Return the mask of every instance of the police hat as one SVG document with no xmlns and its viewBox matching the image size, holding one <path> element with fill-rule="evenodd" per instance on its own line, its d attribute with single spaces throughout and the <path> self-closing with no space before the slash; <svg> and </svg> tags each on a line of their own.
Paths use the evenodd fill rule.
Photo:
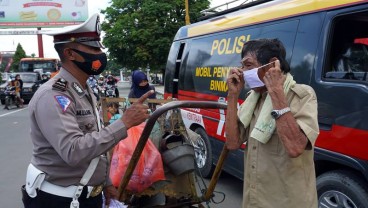
<svg viewBox="0 0 368 208">
<path fill-rule="evenodd" d="M 54 44 L 59 44 L 71 42 L 75 42 L 94 47 L 101 48 L 105 48 L 100 42 L 100 35 L 101 31 L 99 19 L 99 15 L 97 13 L 93 15 L 82 24 L 79 25 L 69 26 L 57 30 L 45 31 L 40 33 L 44 34 L 49 35 L 54 37 Z"/>
</svg>

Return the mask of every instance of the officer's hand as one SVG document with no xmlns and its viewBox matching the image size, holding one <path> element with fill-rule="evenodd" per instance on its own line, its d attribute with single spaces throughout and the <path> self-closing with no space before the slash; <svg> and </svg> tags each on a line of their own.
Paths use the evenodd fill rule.
<svg viewBox="0 0 368 208">
<path fill-rule="evenodd" d="M 113 199 L 117 199 L 118 195 L 118 193 L 115 187 L 111 185 L 109 186 L 104 187 L 104 188 L 103 192 L 106 199 L 105 203 L 106 207 L 108 207 L 110 203 L 110 200 Z"/>
<path fill-rule="evenodd" d="M 127 129 L 140 124 L 149 118 L 150 114 L 149 107 L 143 103 L 148 97 L 154 93 L 154 91 L 150 90 L 139 98 L 137 102 L 133 104 L 126 110 L 121 118 Z"/>
</svg>

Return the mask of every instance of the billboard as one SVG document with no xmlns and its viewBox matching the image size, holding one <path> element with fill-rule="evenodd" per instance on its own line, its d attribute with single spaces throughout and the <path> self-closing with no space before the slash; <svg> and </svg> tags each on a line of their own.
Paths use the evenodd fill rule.
<svg viewBox="0 0 368 208">
<path fill-rule="evenodd" d="M 88 17 L 88 0 L 0 0 L 0 28 L 14 28 L 18 27 L 22 28 L 27 27 L 60 27 L 70 25 L 80 24 L 85 21 Z"/>
</svg>

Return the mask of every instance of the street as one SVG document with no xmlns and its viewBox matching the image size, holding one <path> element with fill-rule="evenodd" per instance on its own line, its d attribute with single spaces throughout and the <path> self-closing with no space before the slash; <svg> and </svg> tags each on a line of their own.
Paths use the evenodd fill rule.
<svg viewBox="0 0 368 208">
<path fill-rule="evenodd" d="M 4 110 L 2 105 L 0 105 L 0 139 L 1 143 L 0 148 L 0 197 L 1 207 L 18 208 L 22 207 L 20 187 L 25 183 L 26 169 L 30 161 L 32 150 L 32 144 L 29 137 L 30 125 L 28 110 L 28 105 L 21 109 L 14 108 L 10 110 Z M 221 201 L 223 196 L 219 192 L 224 193 L 226 197 L 224 201 L 220 204 L 210 203 L 208 207 L 215 208 L 219 208 L 223 207 L 232 208 L 237 208 L 241 207 L 242 195 L 242 186 L 243 182 L 225 173 L 223 173 L 215 189 L 215 196 L 214 200 L 217 202 Z M 130 83 L 121 84 L 120 82 L 119 87 L 120 94 L 123 98 L 128 95 Z M 163 86 L 156 86 L 157 92 L 162 92 Z M 205 180 L 208 185 L 209 181 Z"/>
</svg>

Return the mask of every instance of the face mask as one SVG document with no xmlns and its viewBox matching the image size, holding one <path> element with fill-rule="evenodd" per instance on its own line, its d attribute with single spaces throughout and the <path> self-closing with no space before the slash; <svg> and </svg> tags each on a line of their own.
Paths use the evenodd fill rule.
<svg viewBox="0 0 368 208">
<path fill-rule="evenodd" d="M 138 86 L 139 88 L 140 89 L 145 90 L 143 89 L 148 89 L 149 85 L 148 82 L 146 85 L 142 86 Z"/>
<path fill-rule="evenodd" d="M 243 74 L 244 79 L 245 83 L 245 84 L 249 86 L 249 88 L 253 89 L 255 88 L 264 86 L 264 84 L 259 78 L 258 73 L 258 69 L 260 68 L 255 68 L 253 69 L 244 71 Z"/>
<path fill-rule="evenodd" d="M 75 64 L 83 71 L 87 74 L 90 75 L 97 75 L 103 72 L 107 64 L 107 58 L 105 53 L 95 54 L 91 54 L 80 51 L 76 49 L 71 49 L 74 51 L 84 58 L 85 61 L 84 62 L 80 62 L 73 60 L 72 60 L 74 64 Z"/>
</svg>

